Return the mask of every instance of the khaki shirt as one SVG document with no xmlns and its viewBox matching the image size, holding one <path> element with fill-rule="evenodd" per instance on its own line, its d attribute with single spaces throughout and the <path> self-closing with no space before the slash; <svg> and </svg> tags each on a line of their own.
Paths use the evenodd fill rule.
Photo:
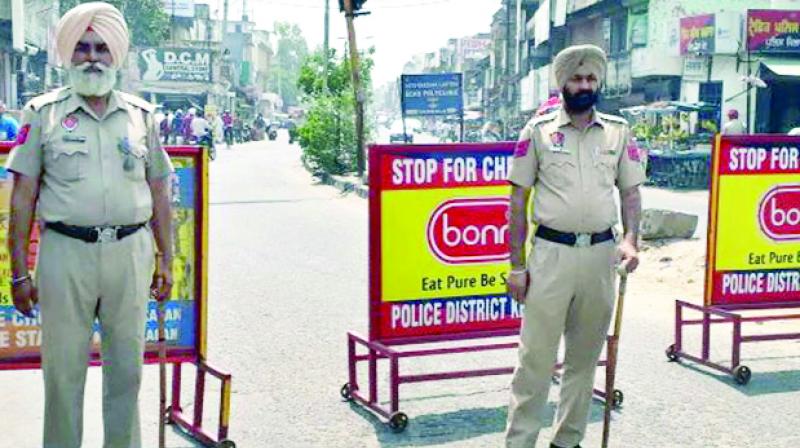
<svg viewBox="0 0 800 448">
<path fill-rule="evenodd" d="M 627 122 L 619 117 L 595 112 L 593 121 L 583 132 L 573 126 L 567 113 L 560 109 L 531 120 L 521 132 L 509 180 L 514 184 L 524 187 L 533 187 L 533 222 L 564 232 L 602 232 L 618 222 L 618 214 L 613 193 L 615 185 L 622 190 L 637 186 L 645 181 L 645 170 L 639 149 L 632 140 Z"/>
<path fill-rule="evenodd" d="M 153 106 L 140 98 L 117 91 L 112 91 L 106 113 L 99 118 L 83 99 L 68 88 L 62 88 L 35 98 L 24 108 L 23 126 L 30 125 L 27 141 L 13 149 L 6 165 L 7 169 L 39 180 L 40 186 L 38 205 L 38 215 L 44 221 L 86 226 L 135 224 L 149 221 L 152 216 L 152 198 L 148 180 L 162 178 L 173 172 L 172 164 L 160 143 L 153 116 Z"/>
</svg>

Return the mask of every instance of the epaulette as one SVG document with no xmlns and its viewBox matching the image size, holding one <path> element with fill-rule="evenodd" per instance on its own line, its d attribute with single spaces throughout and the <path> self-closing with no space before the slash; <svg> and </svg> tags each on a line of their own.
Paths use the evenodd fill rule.
<svg viewBox="0 0 800 448">
<path fill-rule="evenodd" d="M 122 100 L 149 113 L 153 113 L 155 109 L 155 105 L 139 97 L 125 92 L 118 91 L 116 92 Z"/>
<path fill-rule="evenodd" d="M 625 118 L 615 115 L 607 114 L 598 112 L 598 115 L 601 119 L 619 124 L 626 125 L 630 124 L 628 122 Z"/>
<path fill-rule="evenodd" d="M 556 119 L 559 115 L 561 109 L 557 109 L 546 114 L 534 117 L 528 122 L 527 126 L 534 127 L 540 124 L 552 121 Z"/>
<path fill-rule="evenodd" d="M 26 107 L 30 107 L 32 110 L 37 111 L 41 110 L 44 106 L 62 101 L 69 97 L 70 92 L 68 87 L 63 87 L 51 91 L 31 99 Z"/>
</svg>

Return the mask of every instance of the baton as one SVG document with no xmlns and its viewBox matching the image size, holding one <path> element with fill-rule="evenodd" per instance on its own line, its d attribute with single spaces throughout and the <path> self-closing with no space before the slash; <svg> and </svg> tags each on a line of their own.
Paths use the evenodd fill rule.
<svg viewBox="0 0 800 448">
<path fill-rule="evenodd" d="M 158 301 L 157 292 L 154 296 L 157 302 L 158 330 L 158 357 L 160 382 L 159 385 L 160 392 L 159 403 L 159 448 L 165 448 L 166 409 L 166 361 L 165 318 L 165 301 Z"/>
<path fill-rule="evenodd" d="M 605 390 L 604 417 L 602 444 L 602 448 L 607 448 L 610 435 L 611 413 L 613 405 L 613 395 L 616 369 L 618 345 L 620 336 L 624 302 L 628 272 L 627 271 L 627 261 L 617 266 L 616 271 L 620 278 L 613 333 L 607 340 L 607 353 Z"/>
</svg>

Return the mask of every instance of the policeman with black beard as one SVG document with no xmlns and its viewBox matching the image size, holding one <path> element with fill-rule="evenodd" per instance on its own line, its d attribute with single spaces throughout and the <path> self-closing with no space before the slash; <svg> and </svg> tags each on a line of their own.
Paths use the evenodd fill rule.
<svg viewBox="0 0 800 448">
<path fill-rule="evenodd" d="M 562 335 L 565 341 L 564 372 L 551 448 L 577 447 L 585 435 L 596 367 L 606 336 L 614 304 L 614 268 L 617 261 L 625 261 L 629 272 L 638 265 L 637 245 L 641 206 L 639 186 L 646 178 L 639 150 L 633 141 L 628 123 L 620 117 L 600 113 L 594 109 L 606 67 L 606 56 L 602 49 L 592 45 L 567 47 L 554 60 L 554 72 L 563 100 L 559 109 L 531 120 L 521 132 L 510 177 L 512 186 L 510 224 L 511 265 L 508 283 L 510 295 L 525 307 L 520 338 L 519 363 L 512 381 L 512 396 L 508 414 L 506 446 L 532 448 L 544 423 L 541 415 L 548 396 L 552 371 Z M 533 189 L 534 248 L 527 259 L 524 251 L 528 233 L 528 204 Z M 613 195 L 615 186 L 619 188 L 624 235 L 617 246 L 613 227 L 619 219 Z"/>
</svg>

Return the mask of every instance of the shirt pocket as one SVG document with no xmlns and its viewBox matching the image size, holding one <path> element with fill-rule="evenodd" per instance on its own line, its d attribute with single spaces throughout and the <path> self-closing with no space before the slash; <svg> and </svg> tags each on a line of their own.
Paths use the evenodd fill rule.
<svg viewBox="0 0 800 448">
<path fill-rule="evenodd" d="M 594 162 L 595 168 L 598 172 L 601 186 L 612 187 L 616 184 L 618 160 L 618 154 L 599 151 L 594 156 Z"/>
<path fill-rule="evenodd" d="M 565 153 L 548 151 L 543 154 L 542 161 L 542 168 L 539 177 L 547 181 L 552 187 L 559 188 L 565 188 L 573 184 L 576 174 L 576 162 L 574 161 L 572 153 Z"/>
<path fill-rule="evenodd" d="M 126 177 L 131 180 L 138 181 L 144 180 L 146 177 L 146 171 L 148 148 L 142 144 L 138 144 L 131 147 L 129 154 L 124 156 L 123 167 Z M 128 166 L 125 164 L 131 164 Z"/>
<path fill-rule="evenodd" d="M 47 157 L 48 164 L 45 168 L 54 177 L 67 182 L 76 182 L 85 179 L 88 171 L 89 155 L 89 149 L 85 144 L 73 143 L 74 144 L 63 143 L 52 145 L 48 148 Z"/>
</svg>

